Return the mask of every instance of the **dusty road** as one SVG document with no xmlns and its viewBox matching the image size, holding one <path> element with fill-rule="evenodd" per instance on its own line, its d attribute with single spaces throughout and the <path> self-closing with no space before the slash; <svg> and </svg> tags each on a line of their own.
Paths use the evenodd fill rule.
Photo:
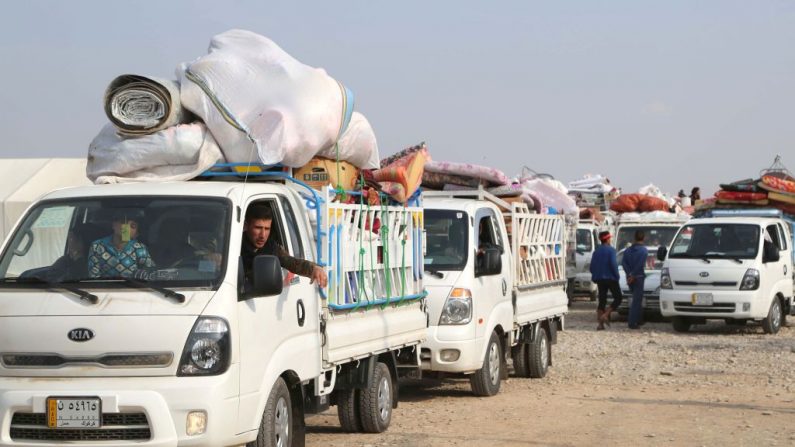
<svg viewBox="0 0 795 447">
<path fill-rule="evenodd" d="M 553 366 L 545 379 L 509 379 L 495 398 L 472 397 L 467 379 L 436 381 L 427 380 L 401 383 L 401 401 L 388 432 L 378 435 L 342 433 L 334 407 L 327 413 L 307 418 L 307 444 L 314 446 L 572 446 L 597 445 L 734 446 L 795 445 L 795 317 L 789 317 L 793 327 L 784 327 L 778 335 L 764 335 L 760 326 L 730 327 L 719 321 L 695 327 L 687 334 L 675 334 L 667 322 L 649 322 L 639 331 L 628 331 L 626 323 L 614 322 L 609 330 L 597 333 L 592 320 L 596 304 L 580 300 L 572 305 L 565 332 L 559 334 L 559 343 L 553 348 Z"/>
</svg>

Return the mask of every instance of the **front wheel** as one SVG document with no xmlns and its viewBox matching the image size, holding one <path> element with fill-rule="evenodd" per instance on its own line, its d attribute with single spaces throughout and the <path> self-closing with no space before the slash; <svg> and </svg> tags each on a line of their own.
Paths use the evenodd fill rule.
<svg viewBox="0 0 795 447">
<path fill-rule="evenodd" d="M 550 346 L 546 327 L 540 326 L 534 340 L 529 346 L 529 372 L 531 378 L 542 378 L 546 375 L 550 361 Z"/>
<path fill-rule="evenodd" d="M 259 429 L 258 435 L 255 441 L 248 444 L 248 447 L 291 447 L 293 443 L 295 424 L 292 411 L 292 405 L 291 398 L 288 387 L 282 378 L 278 378 L 268 398 Z"/>
<path fill-rule="evenodd" d="M 497 332 L 493 332 L 489 340 L 483 364 L 481 368 L 470 376 L 470 383 L 472 391 L 475 395 L 482 396 L 491 396 L 495 395 L 499 392 L 501 380 L 502 350 Z"/>
<path fill-rule="evenodd" d="M 359 392 L 359 408 L 362 431 L 369 433 L 380 433 L 385 431 L 390 424 L 393 405 L 393 400 L 394 394 L 391 375 L 389 369 L 385 363 L 378 362 L 375 366 L 367 387 Z"/>
<path fill-rule="evenodd" d="M 688 332 L 692 324 L 688 318 L 684 317 L 673 317 L 672 322 L 673 330 L 676 332 Z"/>
<path fill-rule="evenodd" d="M 774 334 L 778 333 L 781 327 L 783 314 L 782 310 L 781 303 L 778 297 L 775 297 L 772 302 L 767 316 L 762 321 L 762 327 L 764 332 L 768 334 Z"/>
</svg>

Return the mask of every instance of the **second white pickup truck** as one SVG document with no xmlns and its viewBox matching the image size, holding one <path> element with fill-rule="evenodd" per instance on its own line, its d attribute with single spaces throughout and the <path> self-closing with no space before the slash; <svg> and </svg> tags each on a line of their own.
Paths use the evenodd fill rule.
<svg viewBox="0 0 795 447">
<path fill-rule="evenodd" d="M 516 374 L 523 377 L 544 377 L 551 362 L 551 345 L 555 343 L 557 331 L 563 329 L 564 317 L 568 310 L 568 301 L 565 290 L 565 224 L 562 216 L 531 214 L 524 204 L 509 204 L 482 190 L 448 192 L 424 192 L 426 240 L 425 275 L 424 284 L 428 292 L 428 311 L 430 318 L 427 341 L 421 348 L 421 364 L 424 371 L 468 375 L 474 395 L 491 396 L 499 391 L 502 378 L 507 377 L 506 353 L 510 352 Z"/>
</svg>

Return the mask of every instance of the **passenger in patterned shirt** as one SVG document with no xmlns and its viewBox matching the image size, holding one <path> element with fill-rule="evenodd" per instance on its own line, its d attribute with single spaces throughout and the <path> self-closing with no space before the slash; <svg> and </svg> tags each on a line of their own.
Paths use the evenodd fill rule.
<svg viewBox="0 0 795 447">
<path fill-rule="evenodd" d="M 261 206 L 253 206 L 247 211 L 244 223 L 244 234 L 241 251 L 245 274 L 246 282 L 245 288 L 249 288 L 252 277 L 253 263 L 254 258 L 259 255 L 272 255 L 278 258 L 282 267 L 295 274 L 310 278 L 310 283 L 317 282 L 320 287 L 327 287 L 327 275 L 324 269 L 310 261 L 293 257 L 280 245 L 274 240 L 269 238 L 273 219 L 272 211 L 269 207 Z"/>
<path fill-rule="evenodd" d="M 137 239 L 139 222 L 142 216 L 141 212 L 131 213 L 118 213 L 114 216 L 112 224 L 113 234 L 95 241 L 90 245 L 88 260 L 88 275 L 92 278 L 99 278 L 134 277 L 146 269 L 156 267 L 146 246 Z"/>
</svg>

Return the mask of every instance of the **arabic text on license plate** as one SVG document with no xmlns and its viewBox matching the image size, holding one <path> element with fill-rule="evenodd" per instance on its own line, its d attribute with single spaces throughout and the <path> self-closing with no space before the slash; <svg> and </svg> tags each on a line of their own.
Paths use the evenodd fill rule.
<svg viewBox="0 0 795 447">
<path fill-rule="evenodd" d="M 692 301 L 691 301 L 693 305 L 702 306 L 713 306 L 713 295 L 710 293 L 694 293 L 692 296 Z"/>
<path fill-rule="evenodd" d="M 97 397 L 49 397 L 47 400 L 47 419 L 49 428 L 99 428 L 101 425 L 101 400 Z"/>
</svg>

